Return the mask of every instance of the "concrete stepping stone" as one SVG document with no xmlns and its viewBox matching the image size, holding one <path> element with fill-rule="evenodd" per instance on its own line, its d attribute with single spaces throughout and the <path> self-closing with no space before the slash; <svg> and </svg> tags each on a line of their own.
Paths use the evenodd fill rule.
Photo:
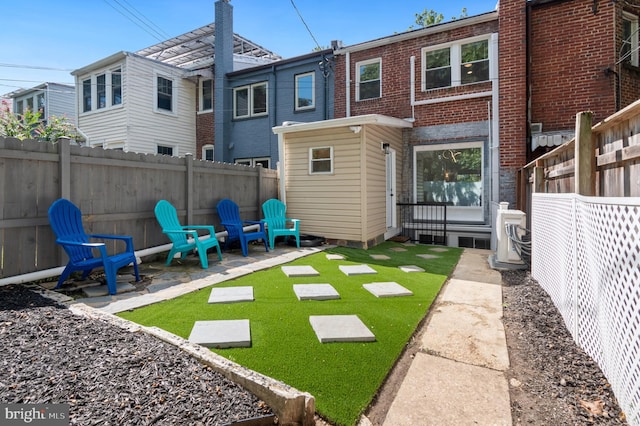
<svg viewBox="0 0 640 426">
<path fill-rule="evenodd" d="M 95 285 L 81 288 L 85 296 L 91 298 L 93 297 L 108 296 L 109 294 L 107 285 Z M 116 282 L 116 294 L 120 294 L 128 292 L 131 292 L 136 290 L 135 286 L 129 283 Z"/>
<path fill-rule="evenodd" d="M 310 316 L 309 321 L 316 335 L 321 343 L 338 342 L 371 342 L 376 340 L 374 335 L 363 322 L 359 319 L 357 315 L 327 315 L 323 316 Z"/>
<path fill-rule="evenodd" d="M 229 303 L 250 301 L 254 300 L 253 286 L 239 286 L 237 287 L 212 287 L 208 302 L 209 304 L 222 303 Z"/>
<path fill-rule="evenodd" d="M 389 256 L 381 254 L 374 254 L 370 255 L 370 257 L 375 260 L 390 260 L 391 258 Z"/>
<path fill-rule="evenodd" d="M 394 247 L 390 249 L 390 251 L 399 252 L 405 252 L 409 250 L 403 247 Z"/>
<path fill-rule="evenodd" d="M 432 248 L 428 249 L 431 251 L 438 252 L 446 252 L 450 250 L 446 248 L 442 248 L 438 247 L 436 248 Z"/>
<path fill-rule="evenodd" d="M 400 267 L 398 268 L 404 272 L 410 273 L 415 272 L 424 272 L 426 271 L 422 268 L 418 266 L 414 265 L 406 265 L 402 266 L 398 266 Z"/>
<path fill-rule="evenodd" d="M 374 282 L 367 284 L 363 284 L 363 287 L 378 298 L 393 297 L 407 296 L 411 296 L 414 294 L 406 288 L 395 282 Z"/>
<path fill-rule="evenodd" d="M 418 254 L 415 256 L 425 259 L 436 259 L 440 257 L 440 256 L 429 254 Z"/>
<path fill-rule="evenodd" d="M 377 271 L 365 264 L 360 265 L 339 265 L 339 269 L 347 276 L 367 274 L 377 274 Z"/>
<path fill-rule="evenodd" d="M 326 254 L 326 258 L 329 260 L 343 260 L 346 258 L 342 255 L 338 254 Z"/>
<path fill-rule="evenodd" d="M 311 266 L 305 266 L 282 266 L 281 268 L 284 273 L 289 277 L 319 276 L 319 272 Z"/>
<path fill-rule="evenodd" d="M 188 341 L 207 347 L 220 348 L 243 347 L 251 347 L 250 324 L 248 319 L 242 320 L 225 320 L 203 321 L 196 321 L 192 329 Z"/>
<path fill-rule="evenodd" d="M 298 300 L 324 300 L 339 299 L 340 295 L 331 284 L 294 284 L 293 288 Z"/>
</svg>

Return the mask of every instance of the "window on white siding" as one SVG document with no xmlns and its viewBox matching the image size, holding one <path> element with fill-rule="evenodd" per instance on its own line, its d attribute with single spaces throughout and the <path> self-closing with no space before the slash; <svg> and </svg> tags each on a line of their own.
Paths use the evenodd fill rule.
<svg viewBox="0 0 640 426">
<path fill-rule="evenodd" d="M 174 151 L 173 146 L 157 145 L 157 153 L 160 154 L 164 155 L 168 155 L 172 156 Z"/>
<path fill-rule="evenodd" d="M 315 72 L 310 72 L 308 73 L 300 74 L 295 76 L 295 110 L 303 110 L 315 108 Z"/>
<path fill-rule="evenodd" d="M 623 14 L 623 38 L 620 58 L 622 62 L 625 62 L 635 66 L 639 66 L 639 55 L 638 51 L 639 47 L 639 21 L 638 16 L 625 12 Z"/>
<path fill-rule="evenodd" d="M 422 86 L 423 90 L 476 83 L 490 80 L 490 68 L 489 41 L 487 37 L 483 37 L 444 45 L 435 46 L 423 49 L 422 56 L 423 81 Z"/>
<path fill-rule="evenodd" d="M 270 166 L 270 158 L 266 157 L 260 157 L 256 158 L 239 158 L 234 161 L 235 164 L 243 165 L 248 166 L 254 167 L 258 165 L 260 165 L 264 168 L 269 168 Z"/>
<path fill-rule="evenodd" d="M 310 148 L 309 153 L 309 174 L 329 174 L 333 173 L 333 147 L 318 147 L 316 148 Z"/>
<path fill-rule="evenodd" d="M 111 105 L 118 105 L 122 104 L 122 80 L 121 69 L 117 69 L 112 71 L 111 76 Z"/>
<path fill-rule="evenodd" d="M 37 112 L 40 113 L 40 119 L 42 120 L 46 120 L 46 111 L 45 96 L 44 92 L 43 92 L 36 94 L 36 98 Z"/>
<path fill-rule="evenodd" d="M 246 118 L 256 116 L 268 115 L 268 110 L 267 81 L 250 85 L 234 88 L 233 106 L 234 118 Z"/>
<path fill-rule="evenodd" d="M 97 95 L 97 103 L 98 101 L 97 108 L 100 109 L 105 108 L 107 104 L 106 101 L 106 93 L 107 95 L 106 86 L 106 74 L 101 74 L 96 77 Z"/>
<path fill-rule="evenodd" d="M 360 101 L 363 100 L 372 99 L 381 97 L 381 59 L 367 60 L 369 61 L 358 62 L 356 65 L 356 78 L 357 82 L 356 87 L 356 99 Z"/>
<path fill-rule="evenodd" d="M 207 144 L 202 147 L 202 159 L 210 161 L 214 161 L 214 145 L 212 144 Z"/>
<path fill-rule="evenodd" d="M 164 111 L 173 112 L 173 81 L 167 78 L 160 76 L 156 76 L 156 109 Z"/>
<path fill-rule="evenodd" d="M 209 111 L 213 110 L 213 80 L 210 79 L 206 80 L 200 80 L 200 111 Z"/>
<path fill-rule="evenodd" d="M 34 110 L 34 101 L 32 97 L 28 97 L 30 98 L 26 98 L 26 109 L 27 109 L 32 112 L 36 112 Z"/>
<path fill-rule="evenodd" d="M 23 114 L 24 112 L 24 101 L 22 100 L 17 100 L 16 103 L 16 114 Z"/>
</svg>

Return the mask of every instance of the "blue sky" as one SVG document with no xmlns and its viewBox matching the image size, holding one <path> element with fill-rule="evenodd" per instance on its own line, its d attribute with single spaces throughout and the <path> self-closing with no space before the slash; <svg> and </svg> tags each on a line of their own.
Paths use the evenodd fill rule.
<svg viewBox="0 0 640 426">
<path fill-rule="evenodd" d="M 29 88 L 44 82 L 74 83 L 70 71 L 85 66 L 119 51 L 136 51 L 207 24 L 214 21 L 214 0 L 33 0 L 3 2 L 3 20 L 0 29 L 0 95 L 22 88 Z M 459 16 L 464 6 L 469 16 L 494 10 L 497 0 L 450 0 L 446 2 L 348 0 L 230 0 L 234 10 L 234 32 L 286 58 L 309 53 L 316 45 L 300 17 L 298 11 L 321 47 L 329 47 L 331 40 L 342 40 L 345 46 L 383 37 L 406 30 L 415 23 L 415 14 L 430 8 L 444 15 L 446 20 Z"/>
</svg>

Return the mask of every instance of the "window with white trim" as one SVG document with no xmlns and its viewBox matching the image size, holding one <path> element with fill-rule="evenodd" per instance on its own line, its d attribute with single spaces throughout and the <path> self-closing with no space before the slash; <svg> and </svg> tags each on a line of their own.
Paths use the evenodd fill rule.
<svg viewBox="0 0 640 426">
<path fill-rule="evenodd" d="M 207 144 L 202 146 L 202 159 L 209 161 L 214 161 L 214 145 L 212 144 Z"/>
<path fill-rule="evenodd" d="M 82 95 L 83 103 L 82 101 L 83 106 L 82 111 L 84 112 L 88 112 L 92 110 L 92 90 L 91 77 L 82 81 Z"/>
<path fill-rule="evenodd" d="M 620 53 L 620 58 L 622 62 L 628 63 L 634 66 L 639 66 L 640 63 L 638 50 L 639 48 L 639 17 L 627 12 L 623 12 L 623 26 L 622 45 Z"/>
<path fill-rule="evenodd" d="M 122 76 L 121 69 L 119 68 L 111 71 L 111 106 L 122 104 Z"/>
<path fill-rule="evenodd" d="M 309 149 L 309 174 L 333 174 L 333 147 L 329 146 L 325 147 L 318 147 Z"/>
<path fill-rule="evenodd" d="M 270 168 L 270 157 L 258 157 L 256 158 L 239 158 L 234 161 L 235 164 L 249 166 L 254 167 L 260 165 L 264 168 Z"/>
<path fill-rule="evenodd" d="M 295 76 L 295 110 L 297 111 L 311 109 L 315 108 L 315 72 L 308 72 L 310 73 L 299 74 Z"/>
<path fill-rule="evenodd" d="M 422 91 L 438 88 L 457 86 L 488 81 L 490 80 L 490 65 L 489 40 L 487 36 L 479 38 L 468 39 L 452 43 L 430 47 L 422 49 Z"/>
<path fill-rule="evenodd" d="M 381 59 L 378 58 L 356 63 L 356 100 L 360 101 L 365 100 L 379 98 L 381 97 Z"/>
<path fill-rule="evenodd" d="M 101 74 L 96 76 L 97 94 L 97 109 L 101 109 L 107 107 L 106 98 L 107 91 L 106 88 L 106 74 Z"/>
<path fill-rule="evenodd" d="M 213 111 L 213 79 L 207 79 L 205 80 L 200 80 L 200 111 Z"/>
<path fill-rule="evenodd" d="M 158 144 L 157 147 L 157 153 L 163 155 L 168 155 L 172 156 L 174 153 L 174 148 L 171 146 L 162 145 Z"/>
<path fill-rule="evenodd" d="M 174 95 L 173 80 L 159 75 L 156 75 L 156 110 L 161 111 L 170 112 L 174 112 Z"/>
<path fill-rule="evenodd" d="M 257 116 L 263 116 L 268 114 L 268 105 L 267 82 L 261 82 L 245 86 L 233 88 L 233 118 L 245 118 Z"/>
<path fill-rule="evenodd" d="M 477 221 L 483 218 L 484 187 L 483 178 L 485 172 L 483 168 L 484 146 L 483 142 L 466 142 L 451 144 L 435 144 L 415 146 L 414 151 L 415 203 L 430 202 L 442 202 L 447 204 L 447 215 L 458 220 Z"/>
<path fill-rule="evenodd" d="M 121 68 L 107 69 L 85 77 L 81 80 L 82 92 L 78 95 L 80 96 L 81 110 L 83 113 L 92 111 L 103 110 L 122 105 L 122 83 Z"/>
</svg>

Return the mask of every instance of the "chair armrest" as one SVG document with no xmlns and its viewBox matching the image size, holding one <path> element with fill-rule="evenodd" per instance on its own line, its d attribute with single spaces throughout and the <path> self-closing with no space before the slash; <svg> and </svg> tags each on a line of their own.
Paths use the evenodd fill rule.
<svg viewBox="0 0 640 426">
<path fill-rule="evenodd" d="M 215 235 L 215 231 L 214 226 L 210 225 L 192 225 L 190 226 L 183 226 L 184 231 L 185 230 L 198 230 L 196 229 L 208 230 L 211 235 Z"/>
<path fill-rule="evenodd" d="M 297 230 L 300 222 L 300 219 L 298 219 L 286 218 L 285 221 L 293 223 L 293 228 L 291 229 Z"/>
<path fill-rule="evenodd" d="M 134 252 L 133 243 L 133 237 L 131 236 L 120 235 L 100 234 L 91 234 L 87 237 L 97 239 L 104 239 L 117 240 L 124 241 L 126 246 L 125 250 L 128 252 Z"/>
<path fill-rule="evenodd" d="M 105 246 L 105 243 L 90 243 L 74 241 L 56 239 L 56 243 L 62 245 L 79 246 L 91 248 L 97 248 L 103 246 Z"/>
<path fill-rule="evenodd" d="M 245 220 L 244 222 L 245 224 L 254 225 L 259 225 L 261 233 L 262 232 L 264 232 L 264 228 L 265 222 L 262 220 L 254 221 L 256 220 Z"/>
</svg>

